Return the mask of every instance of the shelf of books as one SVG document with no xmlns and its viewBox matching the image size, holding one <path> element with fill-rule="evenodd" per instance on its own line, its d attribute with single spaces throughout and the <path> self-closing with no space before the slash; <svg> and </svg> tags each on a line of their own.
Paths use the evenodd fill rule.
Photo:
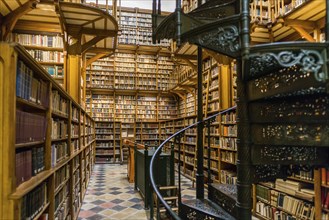
<svg viewBox="0 0 329 220">
<path fill-rule="evenodd" d="M 255 195 L 256 199 L 254 210 L 255 210 L 255 215 L 263 219 L 308 219 L 312 220 L 315 219 L 315 209 L 314 202 L 315 200 L 313 187 L 313 183 L 302 182 L 298 181 L 277 179 L 275 182 L 260 183 L 254 186 Z M 322 219 L 325 219 L 325 215 L 323 217 Z"/>
<path fill-rule="evenodd" d="M 165 120 L 175 118 L 177 117 L 177 103 L 174 97 L 172 96 L 158 96 L 158 120 Z"/>
<path fill-rule="evenodd" d="M 197 100 L 197 92 L 195 89 L 194 92 L 188 92 L 186 96 L 186 116 L 193 116 L 197 114 L 196 106 Z"/>
<path fill-rule="evenodd" d="M 314 202 L 319 202 L 321 201 L 321 204 L 322 212 L 321 218 L 325 220 L 329 219 L 329 169 L 327 168 L 321 168 L 320 173 L 320 177 L 321 175 L 320 181 L 318 181 L 314 178 L 314 172 L 307 172 L 301 173 L 298 177 L 304 181 L 310 181 L 315 183 L 315 188 L 316 186 L 316 184 L 319 182 L 319 185 L 321 185 L 320 189 L 321 189 L 321 200 L 319 200 L 320 198 L 316 198 L 316 201 Z"/>
<path fill-rule="evenodd" d="M 64 62 L 63 45 L 63 41 L 62 36 L 58 35 L 50 34 L 32 34 L 12 33 L 12 41 L 17 42 L 23 45 L 27 50 L 45 69 L 60 85 L 64 86 Z"/>
<path fill-rule="evenodd" d="M 121 122 L 113 121 L 98 121 L 100 122 L 96 122 L 96 163 L 120 163 L 122 162 L 122 158 L 121 127 Z"/>
<path fill-rule="evenodd" d="M 174 67 L 174 65 L 170 57 L 164 56 L 158 56 L 157 63 L 157 89 L 161 91 L 167 91 L 170 89 L 174 86 L 172 80 L 171 82 L 171 77 Z"/>
<path fill-rule="evenodd" d="M 236 171 L 237 149 L 237 143 L 236 145 L 237 137 L 236 112 L 235 109 L 231 111 L 226 113 L 220 116 L 220 124 L 218 128 L 220 135 L 219 144 L 220 156 L 220 177 L 221 183 L 228 184 L 236 184 Z"/>
<path fill-rule="evenodd" d="M 92 114 L 91 114 L 95 121 L 113 121 L 114 116 L 115 112 L 114 113 L 115 106 L 114 99 L 114 95 L 106 94 L 92 94 L 91 99 L 91 108 Z"/>
<path fill-rule="evenodd" d="M 135 8 L 136 9 L 121 8 L 120 11 L 118 24 L 122 34 L 118 38 L 118 43 L 121 44 L 149 45 L 153 45 L 152 40 L 152 21 L 151 10 L 147 10 Z M 163 46 L 169 46 L 170 43 L 169 40 L 161 40 L 160 45 Z"/>
<path fill-rule="evenodd" d="M 94 62 L 87 68 L 86 75 L 86 84 L 87 88 L 102 88 L 113 89 L 115 84 L 114 85 L 115 80 L 114 67 L 114 58 L 112 57 L 106 57 L 108 58 L 99 59 L 95 62 Z"/>
<path fill-rule="evenodd" d="M 139 121 L 157 121 L 157 96 L 143 96 L 139 95 L 137 96 L 136 105 L 136 120 Z"/>
<path fill-rule="evenodd" d="M 142 54 L 137 54 L 137 68 L 136 66 L 137 80 L 136 87 L 141 90 L 156 90 L 157 88 L 157 77 L 156 79 L 157 73 L 157 65 L 156 58 L 158 58 L 154 55 Z"/>
<path fill-rule="evenodd" d="M 193 180 L 195 180 L 195 170 L 196 166 L 197 150 L 196 143 L 197 145 L 197 129 L 198 128 L 194 127 L 189 129 L 185 132 L 185 134 L 183 138 L 182 137 L 183 148 L 181 153 L 181 157 L 183 157 L 184 165 L 183 173 L 189 178 Z M 183 118 L 184 124 L 186 126 L 193 124 L 197 121 L 195 116 L 192 116 L 190 117 Z M 175 145 L 175 150 L 178 150 L 176 146 Z"/>
<path fill-rule="evenodd" d="M 128 90 L 132 90 L 136 89 L 136 61 L 136 57 L 135 53 L 115 53 L 114 57 L 115 63 L 115 88 L 118 89 Z"/>
<path fill-rule="evenodd" d="M 0 55 L 2 61 L 0 71 L 5 77 L 0 79 L 0 90 L 1 96 L 0 100 L 1 112 L 7 116 L 1 122 L 1 134 L 6 134 L 1 140 L 1 156 L 2 160 L 1 173 L 1 192 L 0 202 L 4 212 L 0 211 L 0 219 L 52 219 L 56 218 L 67 219 L 76 218 L 84 192 L 75 195 L 73 186 L 75 182 L 73 161 L 77 161 L 75 165 L 80 167 L 82 172 L 91 171 L 93 160 L 91 156 L 86 157 L 87 151 L 92 153 L 94 146 L 93 120 L 81 108 L 44 69 L 26 51 L 23 47 L 14 44 L 0 43 L 0 50 L 5 52 Z M 77 210 L 73 210 L 73 201 L 80 201 Z M 80 114 L 84 114 L 84 121 L 89 121 L 87 126 L 82 124 Z M 89 142 L 81 142 L 81 130 Z M 84 178 L 80 184 L 86 185 L 88 180 Z"/>
<path fill-rule="evenodd" d="M 136 111 L 136 99 L 135 95 L 116 95 L 115 98 L 115 118 L 122 123 L 122 135 L 121 133 L 122 138 L 127 138 L 134 139 L 135 129 Z"/>
<path fill-rule="evenodd" d="M 153 122 L 136 122 L 136 128 L 135 141 L 138 143 L 143 143 L 141 144 L 146 145 L 149 147 L 156 148 L 158 147 L 160 143 L 159 138 L 159 123 L 155 121 Z"/>
</svg>

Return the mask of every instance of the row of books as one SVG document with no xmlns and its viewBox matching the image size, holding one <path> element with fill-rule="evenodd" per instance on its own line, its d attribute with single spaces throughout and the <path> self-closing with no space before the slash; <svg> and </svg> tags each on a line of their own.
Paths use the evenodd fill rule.
<svg viewBox="0 0 329 220">
<path fill-rule="evenodd" d="M 28 67 L 26 65 L 23 61 L 19 60 L 18 59 L 16 74 L 16 96 L 26 100 L 29 101 L 36 103 L 45 107 L 48 107 L 49 102 L 48 91 L 48 84 L 44 81 L 35 77 L 33 71 Z"/>
<path fill-rule="evenodd" d="M 18 109 L 16 111 L 16 144 L 23 143 L 40 141 L 44 141 L 45 139 L 46 133 L 47 123 L 45 115 L 32 114 L 32 113 L 22 111 Z"/>
<path fill-rule="evenodd" d="M 236 113 L 234 112 L 229 112 L 231 113 L 223 114 L 221 115 L 221 119 L 222 123 L 236 123 Z"/>
<path fill-rule="evenodd" d="M 71 124 L 71 137 L 78 137 L 79 135 L 79 125 L 75 124 Z M 86 133 L 87 135 L 87 132 Z"/>
<path fill-rule="evenodd" d="M 220 170 L 220 182 L 223 184 L 231 184 L 236 185 L 237 181 L 237 176 L 236 172 L 235 172 L 231 170 Z"/>
<path fill-rule="evenodd" d="M 31 50 L 27 50 L 32 57 L 38 61 L 43 62 L 61 63 L 65 62 L 64 61 L 64 53 L 59 51 L 51 51 L 37 50 L 33 49 Z"/>
<path fill-rule="evenodd" d="M 31 177 L 36 175 L 41 172 L 45 169 L 44 150 L 44 146 L 39 146 L 41 147 L 35 147 L 31 149 L 16 152 L 16 184 L 17 186 L 24 182 L 29 180 Z"/>
<path fill-rule="evenodd" d="M 55 189 L 59 189 L 57 188 L 67 180 L 69 179 L 70 173 L 70 164 L 67 164 L 61 168 L 57 171 L 56 170 L 55 177 Z"/>
<path fill-rule="evenodd" d="M 115 150 L 115 151 L 112 149 L 96 149 L 96 154 L 99 155 L 113 155 L 113 153 L 118 154 L 120 153 L 119 150 Z M 120 146 L 117 146 L 117 148 L 120 148 Z"/>
<path fill-rule="evenodd" d="M 72 116 L 72 120 L 78 122 L 79 116 L 79 109 L 74 107 L 73 105 L 72 107 L 72 113 L 71 111 Z"/>
<path fill-rule="evenodd" d="M 56 164 L 60 162 L 68 156 L 68 150 L 69 150 L 66 142 L 58 142 L 60 143 L 55 143 L 51 145 L 51 166 L 54 167 L 55 167 Z"/>
<path fill-rule="evenodd" d="M 267 219 L 280 220 L 294 220 L 301 219 L 297 217 L 280 210 L 275 207 L 271 206 L 260 201 L 259 200 L 256 204 L 256 213 Z M 323 217 L 322 220 L 325 220 Z M 311 218 L 310 220 L 312 220 Z"/>
<path fill-rule="evenodd" d="M 57 213 L 60 208 L 62 208 L 63 202 L 65 203 L 69 197 L 68 197 L 70 190 L 69 191 L 70 185 L 69 183 L 66 183 L 64 187 L 62 187 L 62 188 L 55 196 L 55 211 L 56 215 Z M 64 208 L 65 210 L 65 207 Z"/>
<path fill-rule="evenodd" d="M 71 219 L 71 216 L 69 215 L 70 205 L 70 198 L 68 197 L 66 197 L 62 204 L 61 205 L 61 206 L 56 209 L 55 218 L 56 220 L 65 219 Z"/>
<path fill-rule="evenodd" d="M 113 148 L 114 147 L 114 143 L 112 142 L 97 142 L 96 144 L 96 148 Z"/>
<path fill-rule="evenodd" d="M 236 137 L 237 135 L 237 126 L 235 125 L 231 125 L 233 126 L 223 126 L 219 127 L 221 128 L 221 133 L 223 136 Z"/>
<path fill-rule="evenodd" d="M 51 136 L 52 140 L 67 138 L 68 136 L 68 126 L 67 121 L 59 119 L 53 119 L 52 117 L 52 132 Z"/>
<path fill-rule="evenodd" d="M 220 157 L 221 161 L 232 163 L 236 164 L 237 158 L 237 154 L 236 152 L 228 151 L 220 151 Z"/>
<path fill-rule="evenodd" d="M 25 34 L 16 34 L 14 35 L 15 39 L 14 41 L 24 45 L 37 46 L 48 47 L 63 48 L 63 41 L 62 37 L 58 35 L 54 36 L 50 35 L 43 35 L 37 34 L 39 35 Z"/>
<path fill-rule="evenodd" d="M 324 185 L 329 185 L 329 168 L 321 168 L 321 184 Z"/>
<path fill-rule="evenodd" d="M 321 190 L 321 206 L 326 209 L 329 209 L 329 191 L 327 189 L 323 188 Z"/>
<path fill-rule="evenodd" d="M 222 149 L 237 150 L 237 138 L 233 138 L 221 137 L 220 140 L 220 148 Z"/>
<path fill-rule="evenodd" d="M 64 115 L 67 116 L 68 116 L 68 111 L 69 103 L 67 99 L 63 98 L 57 90 L 53 90 L 52 93 L 52 105 L 53 111 Z"/>
<path fill-rule="evenodd" d="M 49 66 L 51 65 L 46 65 L 44 66 L 43 66 L 46 71 L 53 77 L 58 78 L 62 78 L 64 77 L 64 73 L 63 66 L 61 65 L 55 65 Z"/>
<path fill-rule="evenodd" d="M 39 186 L 35 187 L 32 191 L 27 194 L 22 198 L 21 207 L 21 219 L 34 219 L 35 216 L 39 214 L 43 207 L 46 205 L 48 197 L 47 196 L 47 186 L 46 182 L 42 182 Z"/>
<path fill-rule="evenodd" d="M 314 219 L 314 208 L 312 204 L 304 201 L 306 200 L 312 202 L 314 201 L 314 190 L 306 188 L 301 188 L 301 185 L 299 185 L 299 182 L 289 183 L 294 181 L 289 181 L 285 184 L 286 188 L 291 188 L 293 189 L 288 189 L 290 195 L 284 194 L 281 190 L 287 191 L 282 187 L 276 186 L 288 181 L 279 180 L 279 182 L 275 184 L 275 190 L 271 189 L 264 185 L 259 185 L 261 184 L 256 185 L 256 196 L 258 200 L 274 207 L 279 207 L 280 209 L 292 214 L 296 217 L 308 217 L 307 219 Z M 291 194 L 296 196 L 302 199 L 298 199 L 294 197 L 290 196 Z M 327 198 L 322 198 L 324 202 Z M 274 184 L 272 182 L 271 186 L 274 187 Z"/>
</svg>

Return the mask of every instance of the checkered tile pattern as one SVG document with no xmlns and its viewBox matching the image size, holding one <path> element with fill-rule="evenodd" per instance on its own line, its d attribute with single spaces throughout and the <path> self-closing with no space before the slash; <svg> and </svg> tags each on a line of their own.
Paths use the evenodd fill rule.
<svg viewBox="0 0 329 220">
<path fill-rule="evenodd" d="M 90 181 L 88 187 L 79 216 L 78 220 L 119 220 L 123 219 L 138 220 L 144 220 L 149 219 L 149 210 L 144 210 L 144 203 L 138 191 L 134 191 L 134 184 L 127 181 L 127 169 L 126 165 L 110 164 L 96 164 Z M 192 182 L 188 179 L 182 177 L 182 200 L 194 198 L 195 194 L 195 188 L 192 187 Z"/>
</svg>

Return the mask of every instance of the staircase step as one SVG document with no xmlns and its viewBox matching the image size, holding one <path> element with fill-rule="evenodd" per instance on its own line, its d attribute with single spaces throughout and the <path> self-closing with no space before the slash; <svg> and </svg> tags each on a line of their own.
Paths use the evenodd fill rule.
<svg viewBox="0 0 329 220">
<path fill-rule="evenodd" d="M 161 213 L 167 212 L 166 211 L 166 209 L 164 208 L 162 208 L 158 211 Z M 174 210 L 172 211 L 176 212 L 178 211 L 178 207 L 172 207 L 171 210 Z"/>
<path fill-rule="evenodd" d="M 207 199 L 192 199 L 194 200 L 189 200 L 185 201 L 181 204 L 180 205 L 180 209 L 179 214 L 182 219 L 196 219 L 200 220 L 204 219 L 208 219 L 212 218 L 218 220 L 234 220 L 235 218 L 228 212 L 213 202 Z"/>
<path fill-rule="evenodd" d="M 175 200 L 179 199 L 178 198 L 178 196 L 171 196 L 170 197 L 166 197 L 162 198 L 166 201 Z"/>
<path fill-rule="evenodd" d="M 159 190 L 166 190 L 177 189 L 177 186 L 161 186 L 160 185 Z"/>
<path fill-rule="evenodd" d="M 208 196 L 209 200 L 210 200 L 218 205 L 228 212 L 232 215 L 236 217 L 237 215 L 236 203 L 237 197 L 237 192 L 236 185 L 228 184 L 223 184 L 213 183 L 209 185 L 208 190 Z"/>
</svg>

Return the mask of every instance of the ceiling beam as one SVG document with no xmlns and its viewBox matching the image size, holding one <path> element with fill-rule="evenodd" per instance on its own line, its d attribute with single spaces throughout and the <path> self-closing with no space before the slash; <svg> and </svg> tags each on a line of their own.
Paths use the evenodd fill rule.
<svg viewBox="0 0 329 220">
<path fill-rule="evenodd" d="M 185 100 L 185 95 L 179 92 L 180 91 L 171 90 L 169 91 L 177 95 L 182 99 Z"/>
<path fill-rule="evenodd" d="M 8 36 L 9 36 L 9 33 L 11 33 L 19 18 L 27 13 L 33 9 L 37 7 L 36 6 L 39 1 L 37 0 L 31 0 L 29 1 L 28 1 L 21 6 L 16 9 L 10 13 L 3 17 L 1 25 L 1 39 L 2 41 L 6 41 Z"/>
<path fill-rule="evenodd" d="M 184 85 L 180 85 L 180 87 L 184 88 L 186 90 L 190 93 L 195 97 L 195 92 L 193 90 L 195 89 L 194 86 L 191 85 L 191 86 Z"/>
<path fill-rule="evenodd" d="M 97 60 L 102 58 L 108 55 L 108 53 L 101 53 L 97 54 L 86 61 L 86 67 L 90 66 L 89 65 Z"/>
<path fill-rule="evenodd" d="M 94 45 L 97 44 L 97 43 L 105 38 L 104 36 L 95 36 L 95 37 L 82 45 L 82 51 L 80 52 L 84 52 Z"/>
<path fill-rule="evenodd" d="M 287 26 L 294 27 L 294 26 L 306 28 L 313 29 L 317 27 L 317 25 L 315 21 L 310 21 L 294 19 L 285 19 L 284 21 L 284 25 Z"/>
<path fill-rule="evenodd" d="M 43 32 L 49 32 L 61 34 L 62 32 L 60 25 L 57 23 L 48 23 L 32 21 L 18 20 L 14 28 L 14 31 L 17 32 L 21 32 L 21 33 L 33 31 L 34 32 L 42 33 Z"/>
<path fill-rule="evenodd" d="M 304 28 L 297 26 L 292 26 L 292 28 L 296 30 L 300 35 L 300 36 L 304 38 L 308 41 L 311 42 L 315 42 L 315 40 Z"/>
<path fill-rule="evenodd" d="M 206 53 L 210 56 L 214 58 L 217 62 L 217 63 L 222 64 L 228 64 L 226 65 L 230 64 L 231 61 L 230 58 L 224 55 L 222 55 L 210 50 L 205 50 Z"/>
<path fill-rule="evenodd" d="M 326 23 L 325 18 L 324 16 L 323 18 L 322 18 L 317 21 L 316 22 L 317 28 L 321 29 L 325 27 L 325 21 Z"/>
<path fill-rule="evenodd" d="M 84 52 L 89 53 L 113 53 L 115 49 L 113 48 L 103 48 L 91 47 L 86 51 Z"/>
<path fill-rule="evenodd" d="M 82 24 L 81 25 L 81 26 L 85 26 L 89 24 L 94 23 L 102 19 L 105 19 L 103 17 L 99 17 L 93 20 L 90 20 Z"/>
<path fill-rule="evenodd" d="M 193 64 L 189 59 L 181 59 L 184 60 L 188 65 L 189 66 L 193 69 L 193 70 L 197 72 L 198 70 L 197 65 Z"/>
<path fill-rule="evenodd" d="M 180 59 L 196 60 L 197 60 L 197 56 L 195 55 L 190 55 L 178 54 L 174 54 L 175 58 Z"/>
<path fill-rule="evenodd" d="M 79 35 L 80 34 L 84 34 L 96 36 L 110 37 L 114 37 L 117 36 L 117 31 L 113 30 L 96 29 L 90 28 L 86 28 L 82 27 L 79 25 L 66 24 L 67 33 L 70 35 L 75 36 Z"/>
</svg>

